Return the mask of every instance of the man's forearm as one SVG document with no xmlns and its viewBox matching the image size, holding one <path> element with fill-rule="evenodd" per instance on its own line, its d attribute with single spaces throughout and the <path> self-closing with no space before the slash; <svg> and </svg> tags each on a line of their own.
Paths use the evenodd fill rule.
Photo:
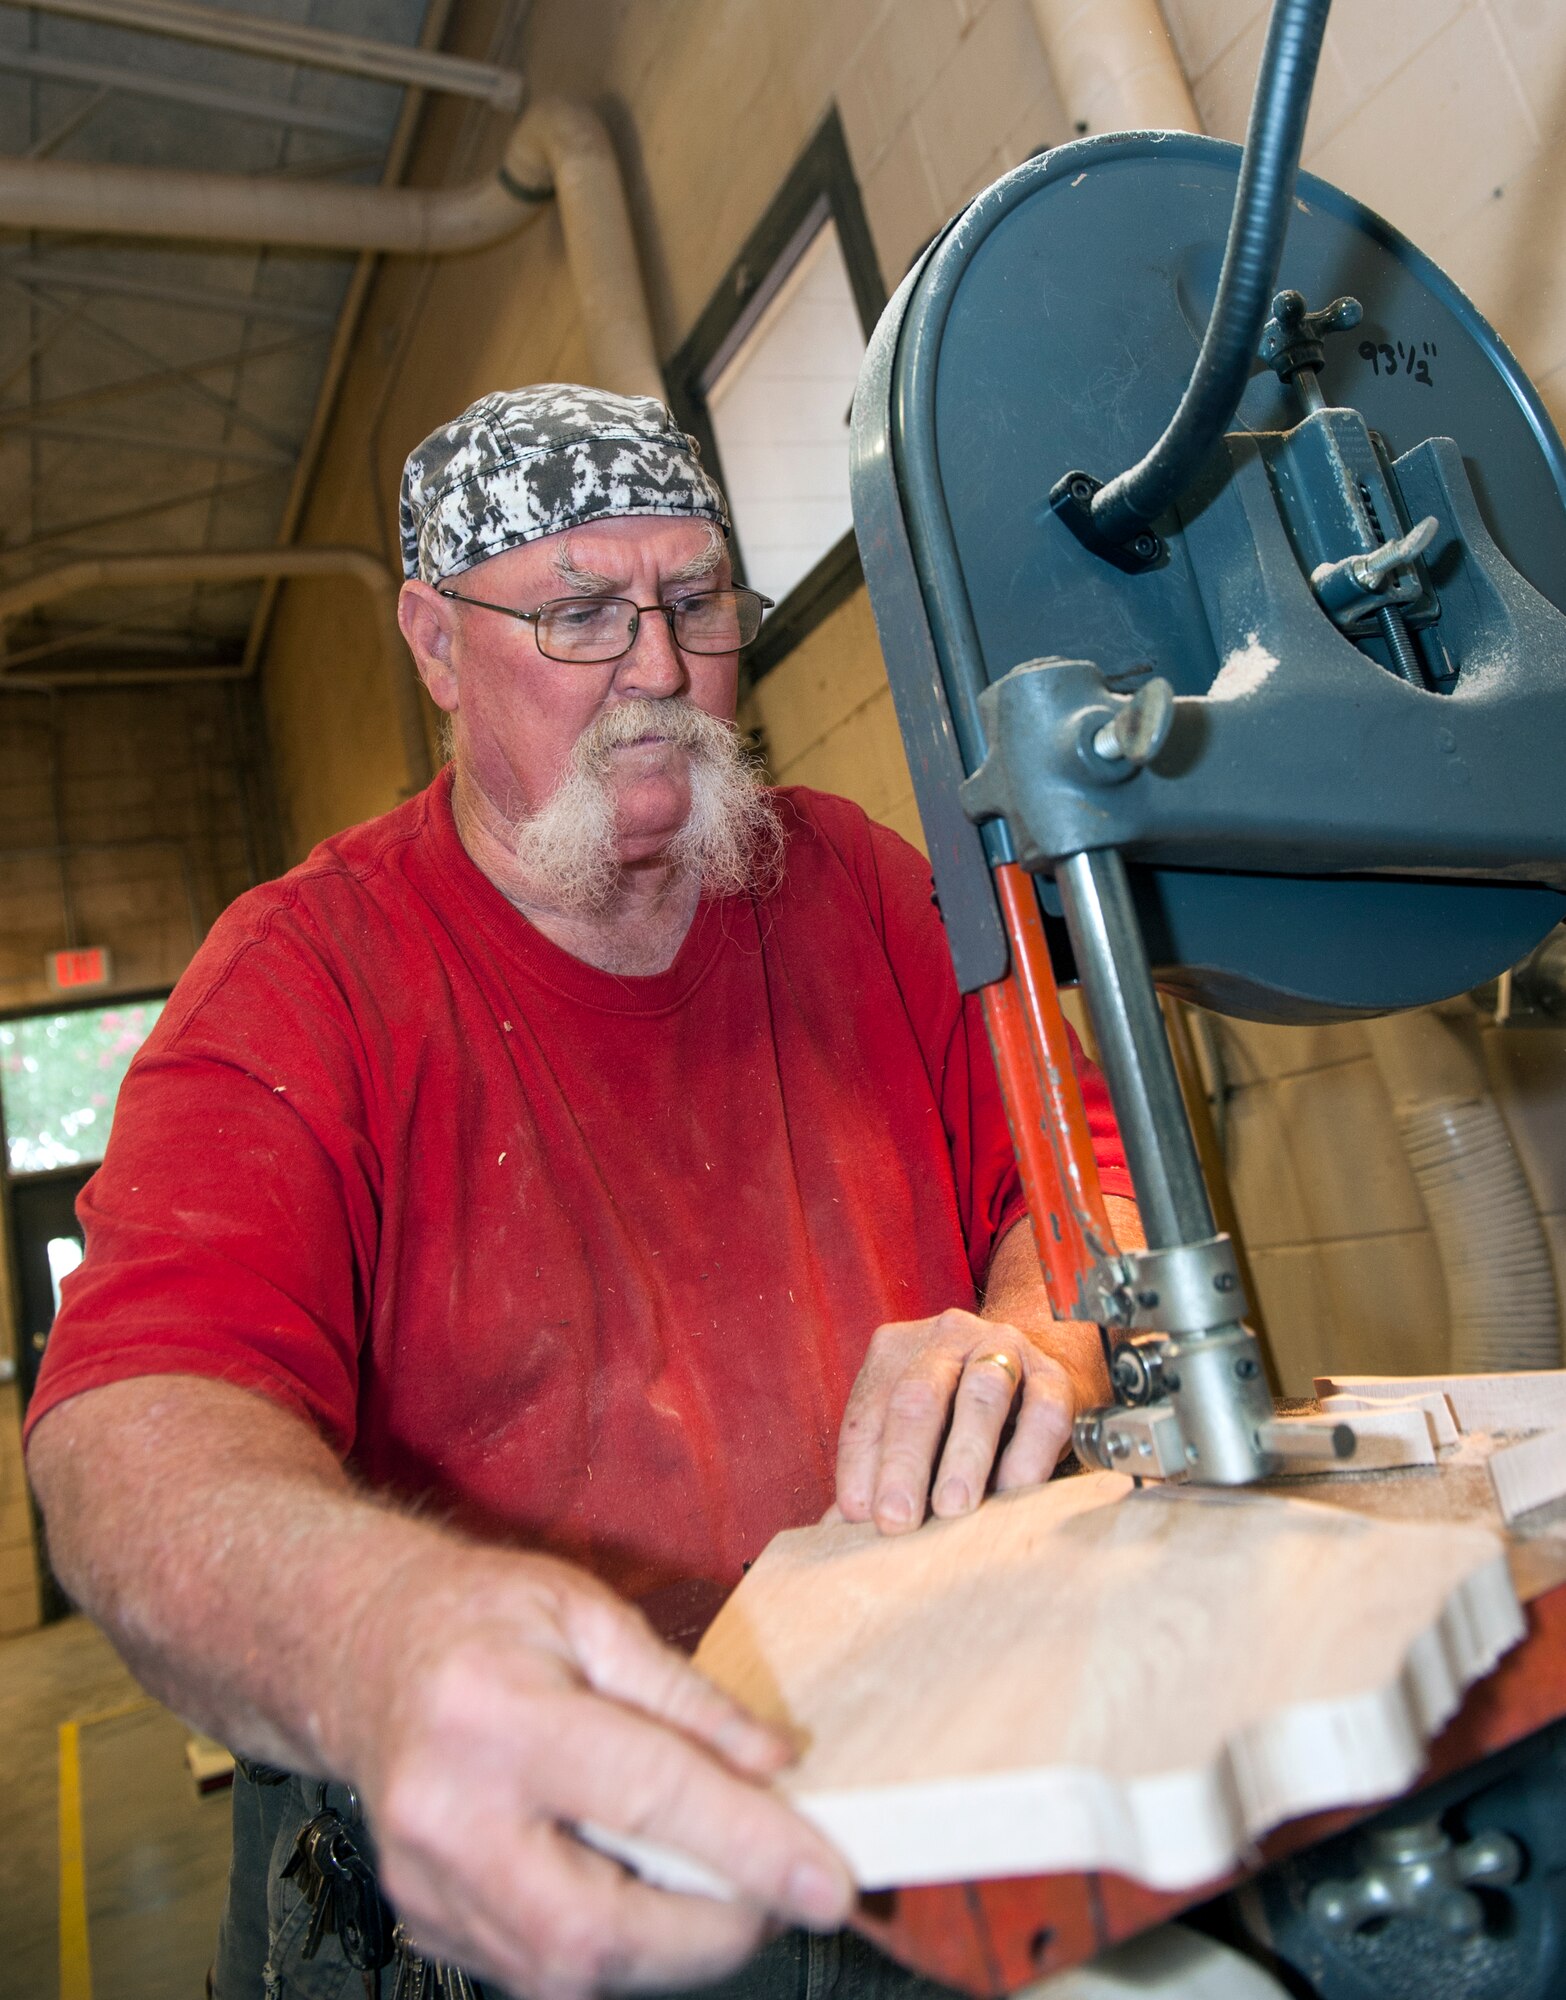
<svg viewBox="0 0 1566 2000">
<path fill-rule="evenodd" d="M 257 1395 L 194 1377 L 139 1377 L 63 1403 L 42 1420 L 29 1448 L 29 1468 L 46 1517 L 51 1563 L 70 1595 L 109 1632 L 137 1675 L 161 1700 L 242 1753 L 306 1773 L 345 1773 L 355 1760 L 351 1717 L 364 1705 L 367 1661 L 355 1655 L 400 1583 L 421 1567 L 436 1577 L 465 1547 L 446 1531 L 390 1510 L 357 1492 L 327 1447 L 307 1426 Z"/>
<path fill-rule="evenodd" d="M 981 1317 L 1013 1327 L 1061 1365 L 1071 1380 L 1079 1409 L 1105 1402 L 1110 1394 L 1097 1327 L 1093 1323 L 1057 1320 L 1052 1313 L 1036 1249 L 1032 1225 L 1025 1217 L 1005 1235 L 992 1257 Z M 1127 1198 L 1111 1195 L 1104 1198 L 1118 1248 L 1125 1250 L 1144 1247 L 1144 1238 L 1136 1205 Z"/>
<path fill-rule="evenodd" d="M 734 1968 L 757 1944 L 768 1916 L 833 1927 L 844 1919 L 852 1890 L 844 1865 L 820 1836 L 761 1783 L 786 1761 L 788 1747 L 654 1638 L 644 1621 L 589 1576 L 549 1557 L 481 1546 L 361 1496 L 310 1429 L 259 1397 L 192 1377 L 118 1383 L 62 1404 L 38 1425 L 28 1455 L 58 1573 L 156 1695 L 242 1752 L 296 1771 L 351 1778 L 368 1810 L 384 1890 L 422 1948 L 538 2000 L 574 2000 L 610 1985 L 665 1990 L 705 1983 Z M 735 1901 L 663 1897 L 580 1844 L 570 1830 L 588 1822 L 674 1848 L 735 1884 Z"/>
</svg>

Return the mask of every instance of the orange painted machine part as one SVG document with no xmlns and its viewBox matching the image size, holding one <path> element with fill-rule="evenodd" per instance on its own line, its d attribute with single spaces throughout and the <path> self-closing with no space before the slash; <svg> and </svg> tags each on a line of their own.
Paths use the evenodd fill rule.
<svg viewBox="0 0 1566 2000">
<path fill-rule="evenodd" d="M 1060 1162 L 1066 1192 L 1090 1248 L 1108 1253 L 1114 1245 L 1072 1055 L 1070 1039 L 1051 962 L 1033 879 L 1015 863 L 1002 863 L 993 871 L 1012 954 L 1013 972 L 1036 1045 L 1049 1131 Z"/>
<path fill-rule="evenodd" d="M 1084 1239 L 1066 1195 L 1054 1149 L 1046 1129 L 1045 1100 L 1031 1033 L 1016 982 L 1009 976 L 982 989 L 986 1021 L 1051 1309 L 1058 1319 L 1075 1319 L 1079 1280 L 1089 1261 Z"/>
<path fill-rule="evenodd" d="M 1012 966 L 1008 977 L 982 989 L 986 1019 L 1052 1310 L 1062 1319 L 1077 1318 L 1081 1282 L 1093 1266 L 1098 1249 L 1111 1250 L 1113 1243 L 1064 1019 L 1033 884 L 1016 864 L 1001 864 L 993 870 L 1011 949 Z"/>
</svg>

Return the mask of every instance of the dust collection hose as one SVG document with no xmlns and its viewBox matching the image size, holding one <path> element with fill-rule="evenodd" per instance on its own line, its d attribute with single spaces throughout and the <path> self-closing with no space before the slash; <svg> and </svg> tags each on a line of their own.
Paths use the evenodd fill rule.
<svg viewBox="0 0 1566 2000">
<path fill-rule="evenodd" d="M 1102 486 L 1091 498 L 1092 530 L 1099 539 L 1118 546 L 1126 545 L 1186 490 L 1217 438 L 1226 430 L 1246 386 L 1271 301 L 1290 213 L 1299 159 L 1330 0 L 1275 0 L 1253 99 L 1231 221 L 1214 304 L 1191 378 L 1164 433 L 1139 462 Z"/>
</svg>

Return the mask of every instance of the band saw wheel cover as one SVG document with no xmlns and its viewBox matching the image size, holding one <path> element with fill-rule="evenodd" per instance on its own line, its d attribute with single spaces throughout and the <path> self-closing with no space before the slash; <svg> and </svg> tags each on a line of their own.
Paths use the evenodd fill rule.
<svg viewBox="0 0 1566 2000">
<path fill-rule="evenodd" d="M 1162 519 L 1170 560 L 1143 575 L 1124 575 L 1087 553 L 1051 514 L 1046 496 L 1059 475 L 1078 466 L 1106 479 L 1135 461 L 1162 431 L 1187 381 L 1212 305 L 1235 190 L 1240 148 L 1196 135 L 1138 133 L 1077 141 L 1031 160 L 984 192 L 947 232 L 893 302 L 876 338 L 889 361 L 884 450 L 856 435 L 856 521 L 881 466 L 894 477 L 932 636 L 951 688 L 951 655 L 966 646 L 990 682 L 1020 662 L 1047 655 L 1094 660 L 1110 678 L 1152 667 L 1185 695 L 1206 693 L 1220 665 L 1177 519 Z M 1432 434 L 1456 438 L 1496 543 L 1536 589 L 1566 613 L 1566 453 L 1537 395 L 1511 353 L 1451 279 L 1397 231 L 1341 190 L 1302 173 L 1276 285 L 1301 291 L 1314 309 L 1347 292 L 1365 307 L 1361 326 L 1330 338 L 1320 381 L 1328 402 L 1358 407 L 1396 456 Z M 1161 983 L 1200 1003 L 1259 1020 L 1312 1021 L 1417 1006 L 1470 988 L 1519 960 L 1566 914 L 1566 898 L 1549 888 L 1429 879 L 1265 875 L 1144 867 L 1133 870 L 1149 949 Z M 1258 362 L 1231 429 L 1287 430 L 1300 420 L 1298 395 Z M 888 654 L 903 730 L 929 690 L 897 685 L 898 659 Z M 873 598 L 885 567 L 865 549 Z"/>
</svg>

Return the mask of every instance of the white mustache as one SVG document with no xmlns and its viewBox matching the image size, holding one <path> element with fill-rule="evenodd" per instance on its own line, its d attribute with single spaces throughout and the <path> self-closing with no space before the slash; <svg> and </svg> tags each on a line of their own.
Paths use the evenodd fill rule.
<svg viewBox="0 0 1566 2000">
<path fill-rule="evenodd" d="M 736 727 L 699 709 L 680 696 L 658 698 L 630 697 L 603 711 L 579 738 L 573 760 L 579 768 L 602 771 L 608 751 L 654 737 L 701 755 L 728 754 L 738 735 Z"/>
</svg>

